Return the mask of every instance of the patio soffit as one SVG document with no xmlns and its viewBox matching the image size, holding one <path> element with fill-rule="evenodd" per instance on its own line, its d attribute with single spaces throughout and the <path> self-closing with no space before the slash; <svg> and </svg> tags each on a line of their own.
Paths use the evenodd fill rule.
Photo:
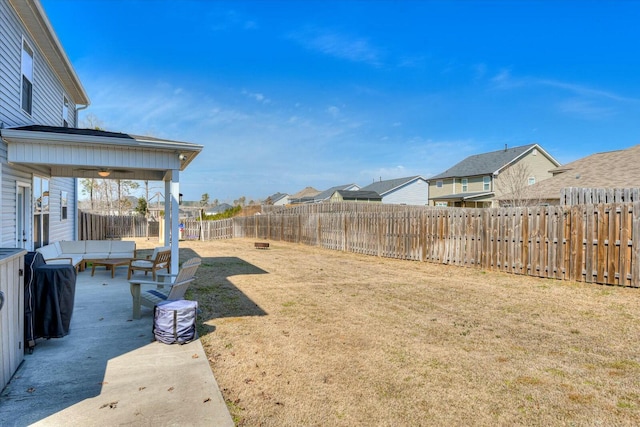
<svg viewBox="0 0 640 427">
<path fill-rule="evenodd" d="M 101 171 L 109 171 L 108 179 L 153 180 L 161 180 L 170 179 L 173 170 L 183 171 L 203 149 L 202 145 L 143 136 L 97 130 L 33 125 L 0 130 L 1 139 L 7 144 L 8 161 L 15 164 L 38 165 L 50 166 L 51 176 L 82 178 L 104 178 L 97 173 Z"/>
</svg>

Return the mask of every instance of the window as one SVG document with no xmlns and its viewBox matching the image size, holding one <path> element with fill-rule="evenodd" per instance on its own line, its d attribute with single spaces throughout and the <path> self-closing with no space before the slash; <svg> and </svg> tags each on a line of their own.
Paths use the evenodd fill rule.
<svg viewBox="0 0 640 427">
<path fill-rule="evenodd" d="M 68 218 L 68 192 L 65 191 L 61 191 L 61 197 L 60 201 L 61 211 L 61 220 L 67 220 Z"/>
<path fill-rule="evenodd" d="M 62 120 L 62 122 L 63 127 L 69 127 L 68 124 L 69 106 L 69 102 L 66 96 L 63 96 Z"/>
<path fill-rule="evenodd" d="M 49 181 L 47 178 L 33 177 L 33 192 L 34 224 L 33 228 L 34 250 L 45 245 L 49 244 Z"/>
<path fill-rule="evenodd" d="M 441 180 L 437 180 L 436 183 L 436 187 L 438 188 L 442 188 L 443 186 L 443 181 Z"/>
<path fill-rule="evenodd" d="M 461 190 L 463 193 L 468 191 L 468 179 L 466 178 L 462 178 L 461 181 Z"/>
<path fill-rule="evenodd" d="M 21 67 L 22 75 L 21 98 L 21 102 L 22 108 L 27 114 L 32 115 L 32 101 L 33 79 L 33 51 L 27 43 L 26 40 L 23 40 L 22 48 Z"/>
<path fill-rule="evenodd" d="M 491 189 L 491 177 L 489 176 L 484 176 L 483 179 L 483 190 L 486 191 L 490 191 Z"/>
<path fill-rule="evenodd" d="M 532 185 L 536 183 L 536 181 L 535 177 L 529 177 L 528 180 L 528 185 Z"/>
</svg>

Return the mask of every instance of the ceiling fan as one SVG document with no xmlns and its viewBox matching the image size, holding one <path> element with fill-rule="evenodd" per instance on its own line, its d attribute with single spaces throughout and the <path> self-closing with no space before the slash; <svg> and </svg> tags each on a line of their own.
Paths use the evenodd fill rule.
<svg viewBox="0 0 640 427">
<path fill-rule="evenodd" d="M 125 169 L 101 168 L 97 168 L 93 167 L 95 168 L 78 168 L 75 170 L 82 171 L 97 172 L 98 175 L 104 178 L 108 177 L 112 174 L 110 173 L 126 174 L 133 173 L 133 171 Z"/>
</svg>

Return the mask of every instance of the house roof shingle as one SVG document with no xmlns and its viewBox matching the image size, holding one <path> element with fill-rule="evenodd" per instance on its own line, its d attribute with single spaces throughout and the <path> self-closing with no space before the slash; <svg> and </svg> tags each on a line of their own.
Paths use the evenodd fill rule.
<svg viewBox="0 0 640 427">
<path fill-rule="evenodd" d="M 381 181 L 378 181 L 361 188 L 361 190 L 366 191 L 373 191 L 384 197 L 388 193 L 393 190 L 399 187 L 407 184 L 415 180 L 420 178 L 425 179 L 418 175 L 419 176 L 414 176 Z"/>
<path fill-rule="evenodd" d="M 352 183 L 352 184 L 341 185 L 339 186 L 335 186 L 321 192 L 314 196 L 314 201 L 319 202 L 329 199 L 337 190 L 347 190 L 354 187 L 359 188 L 356 184 Z"/>
<path fill-rule="evenodd" d="M 429 178 L 429 180 L 458 177 L 464 177 L 493 174 L 512 162 L 533 148 L 537 148 L 541 151 L 544 151 L 536 143 L 532 144 L 485 153 L 470 156 L 443 172 Z M 553 162 L 559 165 L 560 164 L 549 156 Z"/>
<path fill-rule="evenodd" d="M 277 192 L 277 193 L 271 195 L 267 197 L 267 200 L 271 200 L 269 201 L 273 204 L 282 199 L 288 196 L 288 194 L 284 193 Z"/>
<path fill-rule="evenodd" d="M 522 197 L 526 199 L 559 199 L 561 190 L 568 187 L 595 188 L 633 188 L 640 187 L 640 144 L 626 149 L 596 153 L 559 167 L 551 171 L 557 175 L 529 186 Z M 505 195 L 499 199 L 507 199 L 510 195 Z"/>
</svg>

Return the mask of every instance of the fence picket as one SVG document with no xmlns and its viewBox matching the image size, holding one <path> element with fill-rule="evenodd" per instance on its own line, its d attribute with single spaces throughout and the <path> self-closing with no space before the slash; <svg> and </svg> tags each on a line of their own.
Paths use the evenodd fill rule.
<svg viewBox="0 0 640 427">
<path fill-rule="evenodd" d="M 463 266 L 542 277 L 636 287 L 640 287 L 640 203 L 637 189 L 602 191 L 581 189 L 563 193 L 565 206 L 479 209 L 422 207 L 336 203 L 265 209 L 262 214 L 216 221 L 183 220 L 185 238 L 207 240 L 241 237 L 287 241 L 376 256 Z M 132 217 L 105 217 L 81 212 L 78 219 L 78 231 L 81 239 L 103 239 L 109 237 L 144 237 L 151 223 Z M 577 200 L 585 202 L 618 200 L 614 203 L 575 204 Z"/>
</svg>

